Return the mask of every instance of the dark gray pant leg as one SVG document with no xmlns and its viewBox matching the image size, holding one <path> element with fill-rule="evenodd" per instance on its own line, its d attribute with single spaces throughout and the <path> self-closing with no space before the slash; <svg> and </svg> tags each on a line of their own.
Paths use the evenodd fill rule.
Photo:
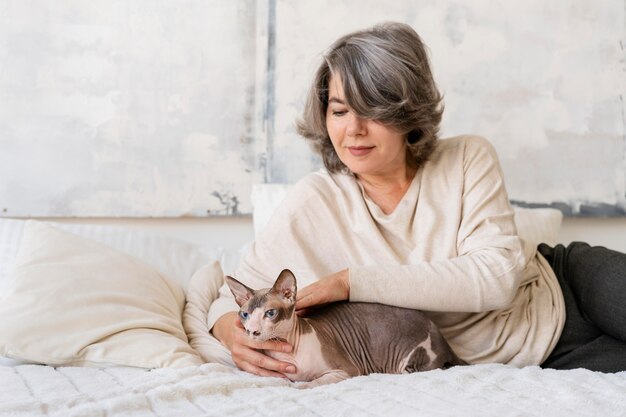
<svg viewBox="0 0 626 417">
<path fill-rule="evenodd" d="M 542 366 L 548 368 L 564 369 L 583 368 L 605 372 L 616 372 L 626 370 L 626 254 L 599 247 L 592 247 L 585 243 L 575 242 L 566 247 L 559 245 L 553 248 L 543 244 L 539 246 L 539 251 L 548 261 L 555 272 L 563 292 L 566 308 L 566 321 L 562 336 L 554 350 Z"/>
</svg>

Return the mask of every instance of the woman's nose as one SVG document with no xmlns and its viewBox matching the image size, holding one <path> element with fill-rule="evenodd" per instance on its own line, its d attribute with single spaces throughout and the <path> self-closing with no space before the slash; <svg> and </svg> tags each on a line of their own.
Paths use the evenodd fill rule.
<svg viewBox="0 0 626 417">
<path fill-rule="evenodd" d="M 366 120 L 350 113 L 349 117 L 347 129 L 347 134 L 350 136 L 361 136 L 367 134 L 367 124 Z"/>
</svg>

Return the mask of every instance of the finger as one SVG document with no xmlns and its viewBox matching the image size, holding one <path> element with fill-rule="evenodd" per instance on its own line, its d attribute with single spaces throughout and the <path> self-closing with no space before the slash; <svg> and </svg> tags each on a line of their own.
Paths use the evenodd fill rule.
<svg viewBox="0 0 626 417">
<path fill-rule="evenodd" d="M 259 376 L 268 377 L 275 377 L 284 379 L 288 379 L 284 374 L 277 372 L 270 371 L 262 368 L 260 368 L 246 362 L 246 363 L 238 367 L 245 371 Z"/>
<path fill-rule="evenodd" d="M 276 360 L 260 352 L 243 347 L 243 349 L 238 347 L 234 353 L 234 357 L 238 360 L 235 361 L 242 364 L 246 363 L 255 368 L 260 368 L 269 371 L 283 374 L 286 373 L 294 373 L 296 370 L 295 366 L 289 363 Z"/>
<path fill-rule="evenodd" d="M 298 291 L 296 295 L 296 301 L 298 301 L 307 296 L 308 296 L 308 292 L 305 289 L 309 287 L 305 287 L 305 288 Z"/>
<path fill-rule="evenodd" d="M 299 289 L 296 296 L 296 300 L 300 300 L 301 299 L 310 296 L 320 290 L 316 288 L 320 287 L 319 286 L 319 281 L 311 284 L 301 289 Z"/>
<path fill-rule="evenodd" d="M 296 301 L 296 310 L 305 309 L 314 305 L 317 304 L 315 297 L 313 294 L 309 294 L 304 296 L 299 300 Z"/>
</svg>

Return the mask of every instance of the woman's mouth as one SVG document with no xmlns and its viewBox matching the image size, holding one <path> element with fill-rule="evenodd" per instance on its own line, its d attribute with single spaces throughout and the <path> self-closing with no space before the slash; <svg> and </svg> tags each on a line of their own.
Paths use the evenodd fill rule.
<svg viewBox="0 0 626 417">
<path fill-rule="evenodd" d="M 347 148 L 351 155 L 356 156 L 362 156 L 366 155 L 372 151 L 375 147 L 373 146 L 351 146 Z"/>
</svg>

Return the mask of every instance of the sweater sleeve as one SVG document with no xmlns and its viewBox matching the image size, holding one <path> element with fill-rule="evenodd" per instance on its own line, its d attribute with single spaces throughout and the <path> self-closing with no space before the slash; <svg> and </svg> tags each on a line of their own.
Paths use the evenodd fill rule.
<svg viewBox="0 0 626 417">
<path fill-rule="evenodd" d="M 481 138 L 465 141 L 463 157 L 463 180 L 462 195 L 450 198 L 462 198 L 461 220 L 458 230 L 456 258 L 404 265 L 353 265 L 349 267 L 351 301 L 374 302 L 430 311 L 461 312 L 477 312 L 501 309 L 509 306 L 519 286 L 525 263 L 521 242 L 517 235 L 514 223 L 514 212 L 509 202 L 503 179 L 503 175 L 495 150 L 489 142 Z"/>
</svg>

